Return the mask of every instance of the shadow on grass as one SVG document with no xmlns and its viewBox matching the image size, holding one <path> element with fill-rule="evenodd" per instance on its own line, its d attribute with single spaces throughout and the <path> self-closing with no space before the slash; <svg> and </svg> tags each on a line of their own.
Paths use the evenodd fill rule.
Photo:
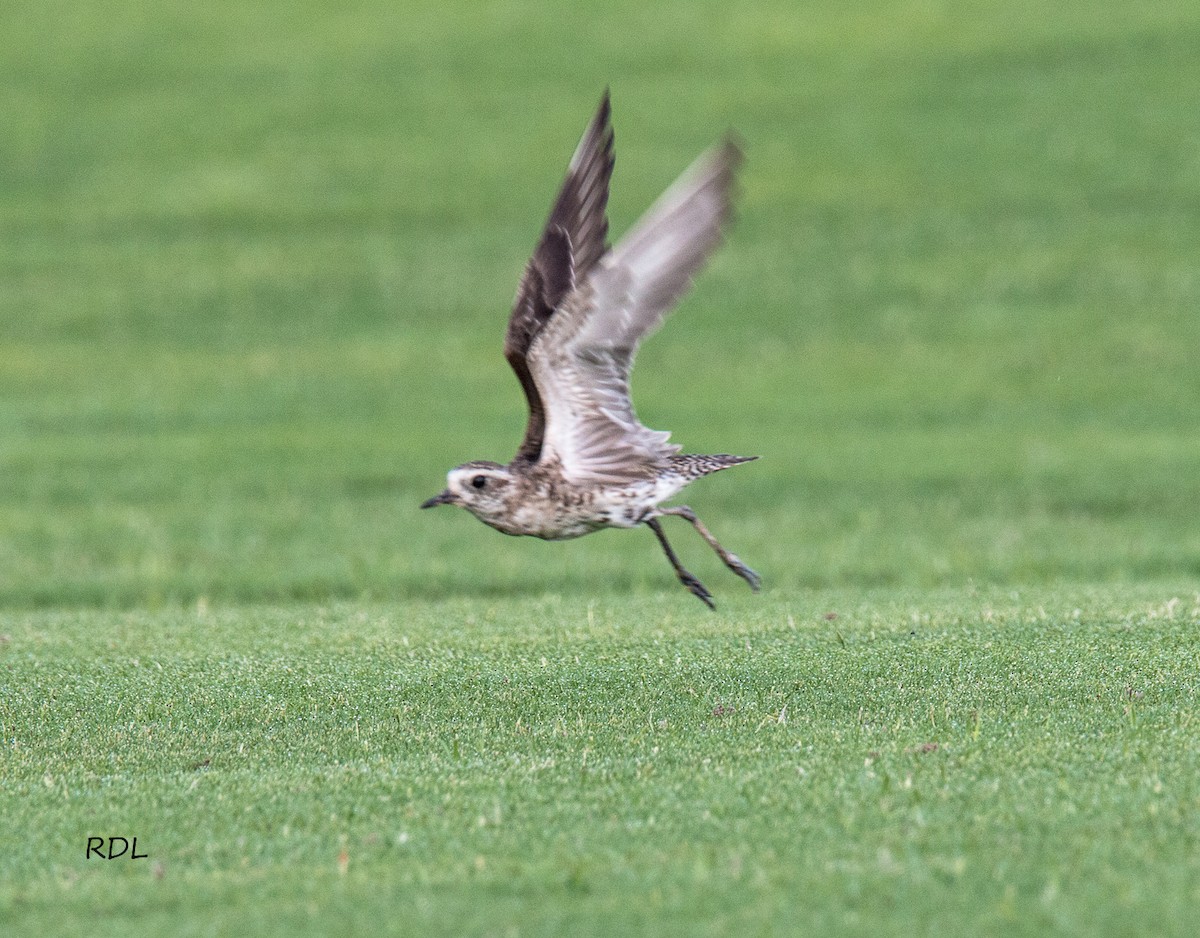
<svg viewBox="0 0 1200 938">
<path fill-rule="evenodd" d="M 433 603 L 458 599 L 490 600 L 535 599 L 548 595 L 608 597 L 646 592 L 647 584 L 631 577 L 606 575 L 603 581 L 580 575 L 566 574 L 552 579 L 542 575 L 527 580 L 509 579 L 382 584 L 364 584 L 345 581 L 306 580 L 283 584 L 214 584 L 209 588 L 176 585 L 150 586 L 143 584 L 58 583 L 52 586 L 16 588 L 0 591 L 0 611 L 87 609 L 122 611 L 137 609 L 190 608 L 202 603 L 241 606 L 335 603 L 340 602 L 406 602 Z M 679 588 L 667 574 L 652 586 L 656 592 Z"/>
<path fill-rule="evenodd" d="M 583 571 L 536 572 L 467 580 L 462 577 L 360 581 L 332 578 L 310 578 L 284 582 L 259 582 L 165 583 L 80 581 L 0 587 L 0 612 L 87 609 L 111 611 L 181 609 L 212 605 L 239 606 L 321 605 L 344 602 L 425 604 L 452 601 L 538 600 L 549 596 L 606 599 L 677 593 L 683 602 L 694 602 L 668 571 L 639 575 L 607 569 L 593 576 Z M 988 576 L 985 571 L 961 571 L 940 576 L 907 576 L 896 570 L 859 571 L 850 577 L 816 571 L 767 569 L 763 591 L 798 594 L 829 589 L 873 590 L 908 586 L 924 589 L 957 588 L 969 583 L 1001 587 L 1013 582 L 1026 586 L 1069 582 L 1114 583 L 1200 578 L 1200 563 L 1165 563 L 1149 557 L 1144 562 L 1122 565 L 1067 563 Z M 712 571 L 705 578 L 720 607 L 722 600 L 749 594 L 740 581 L 725 582 L 725 571 Z"/>
</svg>

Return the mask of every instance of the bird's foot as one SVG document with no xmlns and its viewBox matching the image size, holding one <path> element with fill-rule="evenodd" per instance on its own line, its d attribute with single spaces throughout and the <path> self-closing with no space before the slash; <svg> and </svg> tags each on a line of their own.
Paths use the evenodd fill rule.
<svg viewBox="0 0 1200 938">
<path fill-rule="evenodd" d="M 754 592 L 760 591 L 762 583 L 761 577 L 752 569 L 743 563 L 736 555 L 730 553 L 722 558 L 729 569 L 745 580 Z"/>
<path fill-rule="evenodd" d="M 679 575 L 679 580 L 689 591 L 703 602 L 711 609 L 715 611 L 715 605 L 711 594 L 708 590 L 695 576 L 688 572 L 682 571 Z"/>
</svg>

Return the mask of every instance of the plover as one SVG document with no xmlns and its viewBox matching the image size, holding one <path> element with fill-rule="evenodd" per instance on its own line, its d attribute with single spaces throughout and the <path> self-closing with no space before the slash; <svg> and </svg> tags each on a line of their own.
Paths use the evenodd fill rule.
<svg viewBox="0 0 1200 938">
<path fill-rule="evenodd" d="M 607 243 L 607 200 L 614 160 L 609 95 L 606 91 L 570 162 L 567 175 L 518 288 L 503 350 L 525 393 L 529 414 L 524 440 L 510 464 L 473 460 L 449 470 L 446 489 L 420 506 L 459 505 L 486 524 L 506 534 L 554 540 L 574 538 L 608 527 L 631 528 L 644 524 L 653 531 L 681 583 L 712 609 L 712 594 L 679 561 L 658 519 L 676 515 L 688 521 L 728 567 L 757 591 L 761 578 L 718 542 L 688 506 L 660 507 L 694 480 L 758 457 L 682 454 L 666 432 L 650 430 L 635 417 L 628 383 L 638 343 L 661 324 L 718 244 L 730 213 L 734 177 L 743 157 L 729 136 L 700 156 L 614 248 Z"/>
</svg>

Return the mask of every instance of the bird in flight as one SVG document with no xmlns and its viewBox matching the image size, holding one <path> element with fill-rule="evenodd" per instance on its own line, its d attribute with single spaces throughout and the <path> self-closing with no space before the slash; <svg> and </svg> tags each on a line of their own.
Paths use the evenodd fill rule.
<svg viewBox="0 0 1200 938">
<path fill-rule="evenodd" d="M 610 101 L 607 91 L 575 152 L 540 239 L 519 283 L 503 349 L 525 392 L 529 414 L 525 437 L 510 464 L 471 460 L 448 471 L 446 489 L 420 506 L 458 505 L 503 534 L 558 540 L 578 537 L 607 527 L 632 528 L 645 523 L 655 534 L 680 582 L 712 609 L 712 594 L 680 563 L 659 522 L 665 515 L 687 519 L 727 566 L 757 591 L 761 577 L 720 544 L 688 506 L 659 507 L 696 479 L 758 457 L 682 454 L 666 432 L 650 430 L 637 419 L 630 399 L 630 375 L 638 343 L 661 324 L 718 244 L 730 215 L 734 178 L 743 156 L 729 136 L 700 156 L 613 248 L 608 243 L 607 201 L 614 162 Z"/>
</svg>

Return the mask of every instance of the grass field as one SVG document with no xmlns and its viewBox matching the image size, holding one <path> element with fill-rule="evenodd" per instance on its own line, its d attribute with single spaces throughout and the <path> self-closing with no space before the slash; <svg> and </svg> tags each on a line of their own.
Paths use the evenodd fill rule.
<svg viewBox="0 0 1200 938">
<path fill-rule="evenodd" d="M 0 6 L 0 666 L 0 932 L 6 934 L 804 934 L 1189 935 L 1200 909 L 1200 129 L 1200 11 L 1194 3 L 786 2 L 415 4 L 52 2 Z M 520 390 L 499 353 L 509 300 L 569 155 L 605 84 L 613 89 L 618 160 L 610 215 L 619 233 L 700 149 L 734 126 L 749 152 L 737 229 L 675 318 L 643 349 L 634 385 L 640 415 L 692 451 L 760 454 L 763 460 L 696 484 L 687 501 L 768 583 L 755 597 L 680 523 L 675 546 L 717 597 L 714 615 L 679 588 L 649 531 L 610 532 L 562 545 L 499 537 L 461 512 L 416 510 L 457 461 L 509 458 L 524 426 Z M 84 861 L 92 835 L 137 836 L 147 860 Z"/>
</svg>

